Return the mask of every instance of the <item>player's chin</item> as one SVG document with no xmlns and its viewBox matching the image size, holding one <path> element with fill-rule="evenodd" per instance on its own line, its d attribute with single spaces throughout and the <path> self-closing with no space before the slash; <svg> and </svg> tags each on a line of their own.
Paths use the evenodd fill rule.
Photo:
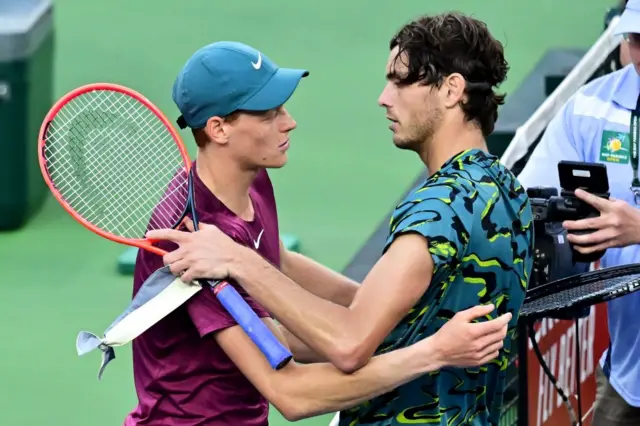
<svg viewBox="0 0 640 426">
<path fill-rule="evenodd" d="M 281 168 L 285 166 L 288 160 L 288 156 L 286 152 L 282 152 L 278 154 L 278 155 L 271 158 L 264 162 L 263 165 L 264 168 L 272 169 L 276 169 Z"/>
<path fill-rule="evenodd" d="M 395 146 L 400 149 L 405 150 L 416 152 L 420 152 L 421 148 L 421 144 L 420 142 L 410 138 L 402 138 L 394 136 L 393 141 Z"/>
<path fill-rule="evenodd" d="M 393 138 L 393 142 L 396 147 L 403 149 L 408 149 L 411 145 L 412 144 L 410 140 L 397 133 L 394 133 Z"/>
</svg>

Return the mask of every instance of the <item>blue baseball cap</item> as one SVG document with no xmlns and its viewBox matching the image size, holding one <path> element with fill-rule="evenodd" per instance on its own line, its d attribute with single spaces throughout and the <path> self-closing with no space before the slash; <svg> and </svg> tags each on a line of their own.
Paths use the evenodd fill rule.
<svg viewBox="0 0 640 426">
<path fill-rule="evenodd" d="M 629 33 L 640 33 L 640 0 L 628 0 L 624 10 L 615 28 L 615 35 L 619 35 Z"/>
<path fill-rule="evenodd" d="M 211 117 L 218 116 L 223 117 L 238 110 L 255 111 L 264 111 L 276 108 L 282 105 L 290 98 L 302 78 L 309 74 L 308 70 L 281 68 L 259 51 L 243 43 L 224 41 L 210 44 L 200 49 L 187 61 L 174 82 L 172 97 L 182 115 L 177 121 L 181 128 L 202 128 Z"/>
</svg>

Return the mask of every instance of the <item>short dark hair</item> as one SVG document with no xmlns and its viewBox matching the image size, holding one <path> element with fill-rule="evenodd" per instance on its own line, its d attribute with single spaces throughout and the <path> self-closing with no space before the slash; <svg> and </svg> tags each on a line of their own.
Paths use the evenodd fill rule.
<svg viewBox="0 0 640 426">
<path fill-rule="evenodd" d="M 400 48 L 394 61 L 400 60 L 402 53 L 407 55 L 408 74 L 399 79 L 398 84 L 407 85 L 418 82 L 422 84 L 440 86 L 445 77 L 453 73 L 459 73 L 465 78 L 467 100 L 460 105 L 468 121 L 476 121 L 485 137 L 493 132 L 498 115 L 498 107 L 504 103 L 505 95 L 495 93 L 494 88 L 505 80 L 509 67 L 504 57 L 503 45 L 491 35 L 485 23 L 458 12 L 451 12 L 432 16 L 423 16 L 405 25 L 393 37 L 390 42 L 390 49 Z"/>
</svg>

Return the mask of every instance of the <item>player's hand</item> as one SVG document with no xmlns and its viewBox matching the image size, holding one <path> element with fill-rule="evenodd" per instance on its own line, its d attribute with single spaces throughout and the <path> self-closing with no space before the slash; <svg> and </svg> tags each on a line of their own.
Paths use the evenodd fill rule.
<svg viewBox="0 0 640 426">
<path fill-rule="evenodd" d="M 577 189 L 575 193 L 577 197 L 599 210 L 601 216 L 574 221 L 563 221 L 563 226 L 568 232 L 568 239 L 576 251 L 586 254 L 616 247 L 623 247 L 634 244 L 640 243 L 640 210 L 621 200 L 600 198 L 583 190 Z M 592 230 L 592 233 L 580 235 L 571 234 L 578 230 Z"/>
<path fill-rule="evenodd" d="M 480 305 L 457 313 L 448 321 L 432 336 L 427 340 L 431 339 L 430 346 L 436 351 L 440 366 L 470 367 L 484 365 L 499 356 L 499 352 L 507 335 L 508 324 L 512 317 L 510 312 L 492 320 L 479 322 L 472 322 L 485 317 L 495 309 L 493 305 Z"/>
<path fill-rule="evenodd" d="M 163 258 L 164 264 L 170 267 L 171 272 L 180 277 L 183 281 L 188 283 L 196 279 L 225 279 L 231 275 L 231 266 L 235 258 L 235 254 L 242 247 L 214 225 L 199 223 L 199 230 L 195 232 L 188 232 L 171 229 L 154 230 L 147 233 L 146 237 L 155 240 L 167 240 L 173 242 L 179 246 L 177 249 L 167 254 Z M 184 224 L 189 231 L 193 231 L 193 226 L 190 220 L 185 220 Z"/>
</svg>

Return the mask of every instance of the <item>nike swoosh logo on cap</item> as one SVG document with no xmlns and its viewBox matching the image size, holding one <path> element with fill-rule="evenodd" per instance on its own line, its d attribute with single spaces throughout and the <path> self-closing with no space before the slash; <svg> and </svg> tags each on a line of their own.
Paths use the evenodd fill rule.
<svg viewBox="0 0 640 426">
<path fill-rule="evenodd" d="M 256 63 L 252 62 L 251 63 L 254 68 L 254 69 L 259 70 L 261 68 L 262 60 L 261 54 L 259 52 L 258 61 Z"/>
</svg>

